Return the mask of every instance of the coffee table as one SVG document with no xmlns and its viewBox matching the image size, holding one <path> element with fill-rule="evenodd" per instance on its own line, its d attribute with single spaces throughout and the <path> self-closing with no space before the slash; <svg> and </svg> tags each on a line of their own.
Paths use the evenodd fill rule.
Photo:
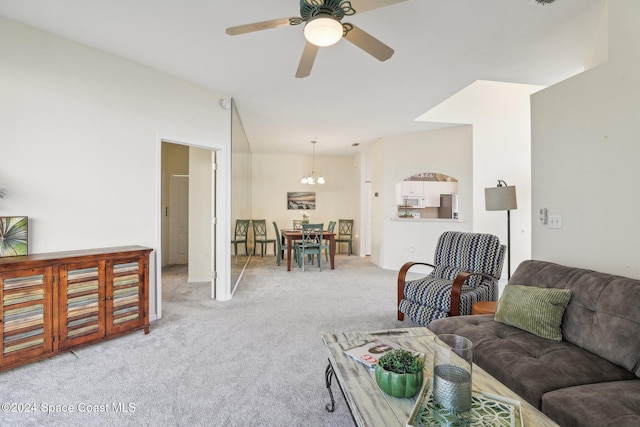
<svg viewBox="0 0 640 427">
<path fill-rule="evenodd" d="M 379 389 L 375 381 L 375 373 L 363 364 L 356 361 L 344 353 L 344 350 L 360 345 L 376 337 L 382 337 L 396 343 L 403 348 L 425 353 L 425 378 L 432 377 L 433 361 L 434 334 L 428 328 L 418 327 L 412 328 L 362 332 L 349 332 L 327 333 L 323 335 L 323 341 L 329 352 L 329 363 L 325 372 L 325 379 L 331 402 L 325 406 L 331 413 L 336 406 L 331 387 L 332 379 L 335 377 L 357 426 L 399 426 L 404 427 L 411 414 L 417 398 L 403 399 L 388 396 Z M 474 363 L 473 370 L 473 389 L 491 393 L 520 401 L 521 405 L 524 425 L 528 427 L 544 427 L 559 426 L 557 424 L 483 370 Z"/>
</svg>

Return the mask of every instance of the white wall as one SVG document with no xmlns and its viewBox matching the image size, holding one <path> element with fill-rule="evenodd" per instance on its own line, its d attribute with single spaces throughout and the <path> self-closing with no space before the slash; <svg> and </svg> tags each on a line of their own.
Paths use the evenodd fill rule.
<svg viewBox="0 0 640 427">
<path fill-rule="evenodd" d="M 509 186 L 516 186 L 518 209 L 511 211 L 511 266 L 512 272 L 522 261 L 531 258 L 531 148 L 530 95 L 543 88 L 538 86 L 479 80 L 473 83 L 423 115 L 420 120 L 436 122 L 455 123 L 467 123 L 473 125 L 473 231 L 490 233 L 498 236 L 503 244 L 508 243 L 507 212 L 485 211 L 484 188 L 495 187 L 498 180 L 505 180 Z M 505 259 L 502 277 L 506 278 L 508 263 Z"/>
<path fill-rule="evenodd" d="M 371 149 L 372 189 L 374 193 L 373 210 L 372 262 L 386 269 L 399 269 L 406 261 L 421 261 L 432 262 L 437 239 L 443 232 L 448 230 L 469 231 L 473 230 L 473 204 L 472 197 L 473 175 L 471 126 L 456 126 L 432 131 L 383 138 L 373 143 Z M 395 198 L 395 185 L 407 177 L 422 172 L 443 173 L 459 180 L 459 212 L 460 222 L 444 220 L 391 220 L 397 216 L 397 206 Z"/>
<path fill-rule="evenodd" d="M 196 141 L 203 146 L 228 146 L 230 138 L 230 115 L 218 106 L 219 94 L 122 59 L 8 20 L 0 17 L 0 145 L 0 184 L 9 191 L 0 204 L 0 215 L 27 215 L 30 219 L 29 251 L 34 253 L 137 244 L 159 249 L 160 195 L 160 140 Z M 151 316 L 156 315 L 155 275 L 151 275 Z"/>
<path fill-rule="evenodd" d="M 251 148 L 237 110 L 234 103 L 232 111 L 232 145 L 231 198 L 231 233 L 235 232 L 235 219 L 247 219 L 251 217 L 252 171 L 252 157 Z"/>
<path fill-rule="evenodd" d="M 354 219 L 354 227 L 358 228 L 360 194 L 358 185 L 359 173 L 359 156 L 315 156 L 315 170 L 324 176 L 326 183 L 322 185 L 317 184 L 312 186 L 299 183 L 301 178 L 312 170 L 312 156 L 253 153 L 252 169 L 253 173 L 252 204 L 253 219 L 266 219 L 269 236 L 275 236 L 272 221 L 276 221 L 280 229 L 291 229 L 293 219 L 302 219 L 302 210 L 287 210 L 287 192 L 311 191 L 316 193 L 316 209 L 308 211 L 312 223 L 317 221 L 328 225 L 329 221 L 337 221 L 341 219 Z M 353 250 L 357 254 L 358 246 L 357 239 L 354 239 Z"/>
<path fill-rule="evenodd" d="M 640 156 L 640 109 L 638 105 L 640 93 L 640 27 L 637 20 L 640 15 L 640 3 L 636 0 L 608 0 L 608 63 L 552 86 L 532 96 L 532 178 L 533 209 L 547 208 L 549 215 L 561 215 L 562 229 L 554 229 L 541 225 L 534 217 L 533 224 L 532 255 L 536 258 L 573 266 L 588 268 L 640 279 L 640 267 L 638 245 L 640 234 L 636 219 L 640 206 L 638 160 Z"/>
</svg>

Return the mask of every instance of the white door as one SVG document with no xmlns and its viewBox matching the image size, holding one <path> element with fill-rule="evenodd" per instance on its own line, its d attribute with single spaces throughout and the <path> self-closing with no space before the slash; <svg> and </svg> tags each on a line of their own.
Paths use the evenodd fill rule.
<svg viewBox="0 0 640 427">
<path fill-rule="evenodd" d="M 172 174 L 170 179 L 169 230 L 170 235 L 169 244 L 169 264 L 188 264 L 188 236 L 189 224 L 188 220 L 189 216 L 188 211 L 189 181 L 189 176 L 181 174 Z"/>
<path fill-rule="evenodd" d="M 365 255 L 367 256 L 371 256 L 372 238 L 372 185 L 371 181 L 366 181 L 364 189 L 365 191 L 365 207 L 363 210 L 365 214 L 365 231 L 364 235 L 365 243 L 364 241 Z"/>
<path fill-rule="evenodd" d="M 211 217 L 211 271 L 212 275 L 211 288 L 211 298 L 216 299 L 217 270 L 216 243 L 217 218 L 216 201 L 217 200 L 216 193 L 217 164 L 216 161 L 216 151 L 211 151 Z"/>
</svg>

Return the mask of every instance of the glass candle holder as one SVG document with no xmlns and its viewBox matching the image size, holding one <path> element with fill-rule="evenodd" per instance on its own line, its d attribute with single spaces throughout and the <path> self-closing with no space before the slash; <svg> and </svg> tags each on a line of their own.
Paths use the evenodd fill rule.
<svg viewBox="0 0 640 427">
<path fill-rule="evenodd" d="M 443 334 L 435 336 L 433 394 L 434 402 L 444 408 L 456 412 L 468 411 L 471 407 L 472 397 L 472 369 L 473 363 L 472 352 L 473 344 L 468 338 L 452 334 Z"/>
</svg>

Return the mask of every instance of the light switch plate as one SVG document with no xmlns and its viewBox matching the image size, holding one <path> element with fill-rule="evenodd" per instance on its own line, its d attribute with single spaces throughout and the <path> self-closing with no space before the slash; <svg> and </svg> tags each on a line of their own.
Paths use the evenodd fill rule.
<svg viewBox="0 0 640 427">
<path fill-rule="evenodd" d="M 561 217 L 560 215 L 549 215 L 548 218 L 549 228 L 556 229 L 560 229 L 562 228 L 562 224 Z"/>
</svg>

